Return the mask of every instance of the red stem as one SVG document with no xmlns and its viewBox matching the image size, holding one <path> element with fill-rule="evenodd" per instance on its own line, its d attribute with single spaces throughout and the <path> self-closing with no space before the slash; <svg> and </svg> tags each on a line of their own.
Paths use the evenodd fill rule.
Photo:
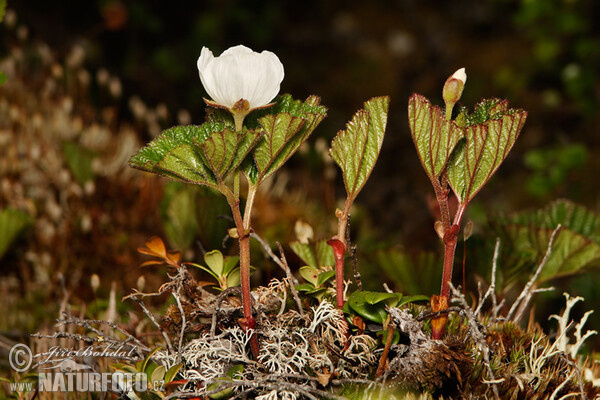
<svg viewBox="0 0 600 400">
<path fill-rule="evenodd" d="M 345 246 L 343 242 L 336 238 L 333 238 L 327 241 L 328 245 L 332 246 L 334 251 L 335 261 L 336 283 L 336 292 L 337 306 L 341 309 L 344 305 L 344 262 Z"/>
<path fill-rule="evenodd" d="M 240 254 L 240 277 L 242 293 L 242 302 L 244 318 L 242 325 L 244 330 L 255 329 L 256 323 L 252 313 L 250 279 L 250 229 L 245 227 L 244 221 L 239 208 L 239 201 L 228 188 L 225 186 L 220 188 L 222 192 L 225 196 L 231 209 L 238 235 Z M 252 334 L 250 338 L 250 346 L 255 359 L 259 354 L 259 347 L 256 335 Z"/>
</svg>

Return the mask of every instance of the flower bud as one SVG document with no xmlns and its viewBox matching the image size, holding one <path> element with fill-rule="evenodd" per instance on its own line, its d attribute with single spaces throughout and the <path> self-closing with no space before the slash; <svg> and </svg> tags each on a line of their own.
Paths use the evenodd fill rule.
<svg viewBox="0 0 600 400">
<path fill-rule="evenodd" d="M 444 85 L 443 90 L 443 98 L 445 102 L 446 106 L 446 118 L 450 119 L 453 107 L 458 101 L 461 97 L 467 77 L 465 70 L 465 68 L 460 68 L 451 76 L 447 79 Z"/>
</svg>

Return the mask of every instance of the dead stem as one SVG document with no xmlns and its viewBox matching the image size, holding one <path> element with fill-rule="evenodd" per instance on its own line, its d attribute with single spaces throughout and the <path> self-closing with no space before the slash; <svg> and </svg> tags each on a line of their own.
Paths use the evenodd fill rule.
<svg viewBox="0 0 600 400">
<path fill-rule="evenodd" d="M 281 255 L 281 259 L 285 273 L 289 282 L 290 289 L 298 308 L 300 315 L 304 318 L 304 313 L 300 297 L 295 287 L 294 282 L 293 276 L 287 262 L 283 248 L 280 242 L 276 242 L 279 249 Z"/>
<path fill-rule="evenodd" d="M 498 259 L 499 255 L 500 243 L 500 238 L 497 238 L 496 240 L 493 257 L 490 284 L 487 291 L 486 291 L 485 295 L 481 296 L 478 302 L 478 305 L 474 313 L 478 317 L 487 298 L 491 296 L 492 304 L 492 314 L 495 319 L 497 317 L 496 310 L 497 305 L 497 301 L 495 293 L 495 286 L 497 266 Z"/>
<path fill-rule="evenodd" d="M 152 314 L 141 300 L 137 298 L 137 295 L 131 295 L 127 297 L 132 299 L 141 307 L 143 311 L 146 315 L 153 323 L 159 330 L 164 338 L 169 352 L 173 353 L 174 351 L 172 344 L 168 336 L 165 331 L 162 327 L 157 321 L 153 314 Z"/>
<path fill-rule="evenodd" d="M 559 223 L 552 233 L 548 245 L 546 252 L 542 260 L 538 266 L 533 276 L 531 277 L 518 297 L 511 307 L 506 318 L 508 320 L 512 320 L 517 323 L 521 318 L 533 294 L 533 288 L 536 281 L 548 260 L 551 253 L 554 241 L 558 233 L 563 226 Z"/>
</svg>

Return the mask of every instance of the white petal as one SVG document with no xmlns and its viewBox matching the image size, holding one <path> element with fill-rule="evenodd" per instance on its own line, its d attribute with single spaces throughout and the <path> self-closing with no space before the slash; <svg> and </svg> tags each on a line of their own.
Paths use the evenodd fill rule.
<svg viewBox="0 0 600 400">
<path fill-rule="evenodd" d="M 464 67 L 459 69 L 451 76 L 451 78 L 460 80 L 461 82 L 462 80 L 463 86 L 466 82 L 467 78 L 466 72 Z"/>
<path fill-rule="evenodd" d="M 279 92 L 284 75 L 284 68 L 278 57 L 273 52 L 265 51 L 259 54 L 244 46 L 239 45 L 230 48 L 215 58 L 210 50 L 204 47 L 198 60 L 198 67 L 201 80 L 209 96 L 216 102 L 230 108 L 241 99 L 247 100 L 251 109 L 263 106 L 269 103 Z"/>
</svg>

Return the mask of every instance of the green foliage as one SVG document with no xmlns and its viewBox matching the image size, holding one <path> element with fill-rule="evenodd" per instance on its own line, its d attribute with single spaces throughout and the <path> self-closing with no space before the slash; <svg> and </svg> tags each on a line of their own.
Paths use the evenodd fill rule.
<svg viewBox="0 0 600 400">
<path fill-rule="evenodd" d="M 320 240 L 314 243 L 302 243 L 298 241 L 292 242 L 290 243 L 290 247 L 299 258 L 306 264 L 315 269 L 325 266 L 334 266 L 335 260 L 333 250 L 331 246 L 327 245 L 326 240 Z"/>
<path fill-rule="evenodd" d="M 230 214 L 230 209 L 221 194 L 210 188 L 194 185 L 185 185 L 179 182 L 169 181 L 165 186 L 163 197 L 160 204 L 160 214 L 164 230 L 172 247 L 183 250 L 195 247 L 196 240 L 200 240 L 205 248 L 216 248 L 222 245 L 222 240 L 231 224 L 227 219 L 218 217 Z"/>
<path fill-rule="evenodd" d="M 214 250 L 206 253 L 204 256 L 206 267 L 195 263 L 191 263 L 187 264 L 198 268 L 207 272 L 215 278 L 219 285 L 219 289 L 224 290 L 230 287 L 239 286 L 240 282 L 240 270 L 237 266 L 239 262 L 239 256 L 228 256 L 224 257 L 222 253 L 218 250 Z"/>
<path fill-rule="evenodd" d="M 33 222 L 32 217 L 24 212 L 9 208 L 5 208 L 0 211 L 0 259 L 4 256 L 10 246 L 26 228 L 30 226 Z"/>
<path fill-rule="evenodd" d="M 302 277 L 307 283 L 302 283 L 295 286 L 298 291 L 321 300 L 325 294 L 327 289 L 325 285 L 328 282 L 335 276 L 335 270 L 324 270 L 326 271 L 319 270 L 311 266 L 305 266 L 300 268 L 299 272 Z"/>
<path fill-rule="evenodd" d="M 176 126 L 165 131 L 136 154 L 129 162 L 132 167 L 144 170 L 188 183 L 200 184 L 215 187 L 222 183 L 230 174 L 236 170 L 260 137 L 261 133 L 254 130 L 244 130 L 237 132 L 221 123 L 215 122 L 208 122 L 199 126 Z"/>
<path fill-rule="evenodd" d="M 174 381 L 183 364 L 176 364 L 167 370 L 165 366 L 159 365 L 151 359 L 161 347 L 157 347 L 147 354 L 145 358 L 136 363 L 135 366 L 123 363 L 115 363 L 110 366 L 113 370 L 135 375 L 137 373 L 142 372 L 146 374 L 148 382 L 150 386 L 150 390 L 136 394 L 142 399 L 157 400 L 164 398 L 166 394 L 166 386 Z"/>
<path fill-rule="evenodd" d="M 544 197 L 550 194 L 558 187 L 565 183 L 571 171 L 581 169 L 586 163 L 588 159 L 589 153 L 585 146 L 580 143 L 574 143 L 572 144 L 562 145 L 549 148 L 533 149 L 526 153 L 524 159 L 524 163 L 532 172 L 527 181 L 526 186 L 529 193 L 538 197 Z"/>
<path fill-rule="evenodd" d="M 429 297 L 420 295 L 403 297 L 401 293 L 374 292 L 370 291 L 354 291 L 348 298 L 343 309 L 346 314 L 356 314 L 369 321 L 381 324 L 387 319 L 387 315 L 386 307 L 399 307 L 409 303 L 429 301 Z"/>
<path fill-rule="evenodd" d="M 217 378 L 215 382 L 208 385 L 206 389 L 210 392 L 217 390 L 222 382 L 230 382 L 234 379 L 241 379 L 244 370 L 244 366 L 240 364 L 236 364 L 230 368 L 227 372 L 225 376 Z M 218 400 L 227 399 L 231 397 L 235 394 L 233 388 L 229 387 L 219 392 L 213 394 L 208 397 L 214 400 Z"/>
<path fill-rule="evenodd" d="M 358 111 L 347 125 L 345 130 L 339 132 L 332 141 L 330 153 L 342 171 L 345 186 L 349 199 L 354 200 L 366 182 L 373 169 L 381 148 L 386 128 L 389 103 L 389 97 L 375 97 L 364 103 L 364 108 Z"/>
<path fill-rule="evenodd" d="M 1 71 L 0 72 L 0 85 L 3 85 L 7 80 L 8 79 L 5 73 Z"/>
<path fill-rule="evenodd" d="M 179 249 L 183 249 L 190 248 L 198 234 L 199 230 L 198 220 L 195 217 L 197 212 L 196 205 L 196 191 L 177 185 L 169 184 L 165 186 L 165 192 L 161 204 L 161 215 L 165 232 L 172 246 Z"/>
<path fill-rule="evenodd" d="M 455 147 L 464 134 L 462 129 L 453 121 L 446 119 L 445 114 L 440 107 L 432 105 L 425 97 L 418 94 L 414 94 L 410 97 L 408 108 L 409 122 L 412 138 L 415 144 L 421 162 L 430 180 L 437 180 L 445 168 Z"/>
<path fill-rule="evenodd" d="M 562 224 L 562 229 L 556 236 L 551 253 L 539 278 L 540 282 L 546 281 L 579 272 L 586 267 L 597 265 L 600 258 L 600 216 L 578 205 L 566 200 L 559 200 L 540 210 L 517 213 L 511 216 L 501 215 L 492 222 L 503 238 L 504 255 L 508 258 L 503 261 L 503 265 L 512 266 L 507 272 L 509 279 L 517 277 L 521 271 L 526 271 L 528 275 L 531 269 L 538 264 L 546 251 L 551 234 L 558 224 Z"/>
<path fill-rule="evenodd" d="M 471 115 L 467 115 L 463 110 L 456 120 L 465 125 L 464 132 L 465 140 L 458 145 L 448 164 L 448 176 L 450 185 L 461 202 L 470 202 L 475 195 L 492 176 L 507 156 L 518 136 L 525 122 L 527 114 L 524 110 L 509 109 L 507 100 L 494 100 L 484 100 L 475 106 L 475 112 Z"/>
<path fill-rule="evenodd" d="M 268 109 L 269 114 L 257 113 L 248 117 L 246 124 L 264 132 L 263 139 L 258 142 L 253 153 L 253 163 L 248 163 L 245 169 L 247 174 L 253 182 L 259 184 L 281 167 L 297 150 L 300 146 L 309 136 L 321 121 L 325 118 L 327 109 L 320 105 L 320 97 L 310 95 L 304 103 L 294 99 L 289 95 L 278 96 L 275 106 Z"/>
<path fill-rule="evenodd" d="M 325 240 L 320 240 L 316 242 L 303 243 L 296 241 L 290 243 L 290 247 L 294 252 L 306 265 L 300 268 L 299 273 L 306 282 L 295 286 L 297 290 L 320 300 L 325 295 L 327 287 L 324 285 L 328 282 L 335 276 L 335 271 L 331 269 L 335 263 L 334 253 L 332 247 L 328 245 Z"/>
<path fill-rule="evenodd" d="M 64 142 L 62 146 L 63 153 L 71 172 L 79 184 L 82 185 L 89 181 L 93 181 L 94 177 L 92 166 L 92 162 L 95 155 L 94 153 L 82 147 L 74 142 Z"/>
<path fill-rule="evenodd" d="M 407 293 L 415 295 L 419 293 L 433 293 L 439 289 L 440 280 L 439 276 L 439 265 L 441 265 L 442 261 L 439 255 L 433 252 L 420 252 L 414 255 L 400 249 L 377 250 L 376 258 L 373 262 L 379 268 L 385 272 L 386 276 L 393 280 L 395 289 Z"/>
<path fill-rule="evenodd" d="M 3 19 L 5 14 L 6 8 L 7 3 L 6 0 L 0 0 L 0 21 L 1 23 Z M 0 79 L 0 84 L 2 84 L 1 80 Z"/>
</svg>

